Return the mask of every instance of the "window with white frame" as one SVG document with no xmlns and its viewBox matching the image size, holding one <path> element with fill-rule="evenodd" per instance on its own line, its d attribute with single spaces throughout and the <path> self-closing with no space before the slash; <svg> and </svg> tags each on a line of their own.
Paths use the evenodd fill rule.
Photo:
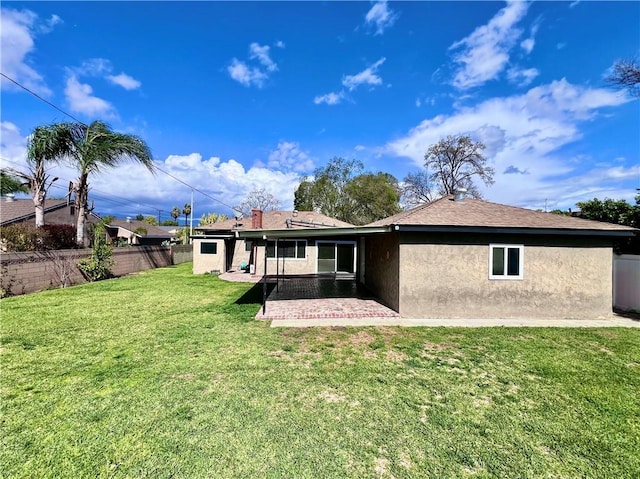
<svg viewBox="0 0 640 479">
<path fill-rule="evenodd" d="M 278 258 L 305 259 L 306 257 L 306 252 L 307 240 L 290 240 L 284 241 L 277 241 L 279 242 L 272 241 L 268 241 L 267 246 L 267 258 L 276 258 L 276 249 Z"/>
<path fill-rule="evenodd" d="M 524 251 L 524 245 L 491 244 L 489 247 L 490 251 L 489 258 L 489 279 L 523 279 Z"/>
</svg>

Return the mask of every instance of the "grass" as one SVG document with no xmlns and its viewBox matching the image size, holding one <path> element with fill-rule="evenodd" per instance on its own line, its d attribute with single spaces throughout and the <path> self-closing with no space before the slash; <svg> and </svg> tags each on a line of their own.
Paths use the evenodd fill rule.
<svg viewBox="0 0 640 479">
<path fill-rule="evenodd" d="M 274 329 L 254 320 L 262 293 L 247 284 L 227 283 L 211 276 L 192 276 L 189 263 L 125 278 L 1 300 L 1 424 L 0 477 L 93 477 L 248 477 L 545 478 L 638 478 L 640 469 L 640 331 L 621 329 L 542 329 L 346 328 Z"/>
</svg>

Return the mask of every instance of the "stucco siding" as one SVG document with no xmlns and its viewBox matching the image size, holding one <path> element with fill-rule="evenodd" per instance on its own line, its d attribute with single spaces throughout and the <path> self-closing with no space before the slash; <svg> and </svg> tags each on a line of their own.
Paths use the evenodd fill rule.
<svg viewBox="0 0 640 479">
<path fill-rule="evenodd" d="M 365 284 L 367 288 L 385 304 L 396 311 L 400 312 L 399 281 L 400 270 L 399 253 L 399 243 L 397 234 L 383 234 L 367 237 L 365 240 Z"/>
<path fill-rule="evenodd" d="M 224 239 L 193 239 L 193 274 L 202 274 L 214 271 L 221 272 L 225 272 L 225 244 Z M 202 243 L 216 243 L 216 254 L 202 254 Z"/>
<path fill-rule="evenodd" d="M 612 310 L 612 248 L 606 241 L 583 238 L 569 239 L 547 238 L 480 237 L 467 239 L 438 237 L 431 238 L 431 243 L 421 244 L 414 235 L 403 238 L 400 248 L 400 314 L 405 317 L 450 317 L 507 318 L 530 317 L 591 318 L 610 315 Z M 489 247 L 491 243 L 524 245 L 523 280 L 489 280 Z"/>
</svg>

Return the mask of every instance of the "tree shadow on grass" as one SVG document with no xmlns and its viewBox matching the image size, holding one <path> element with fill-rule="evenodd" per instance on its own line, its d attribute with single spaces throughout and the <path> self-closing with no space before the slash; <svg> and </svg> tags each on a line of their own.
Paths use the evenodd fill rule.
<svg viewBox="0 0 640 479">
<path fill-rule="evenodd" d="M 240 305 L 261 305 L 263 302 L 263 283 L 255 283 L 253 287 L 246 292 L 233 303 Z M 275 283 L 267 283 L 267 297 L 275 287 Z"/>
</svg>

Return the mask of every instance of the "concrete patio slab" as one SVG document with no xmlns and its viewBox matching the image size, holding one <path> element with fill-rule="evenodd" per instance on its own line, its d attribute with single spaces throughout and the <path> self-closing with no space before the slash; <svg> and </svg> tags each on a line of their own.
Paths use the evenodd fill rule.
<svg viewBox="0 0 640 479">
<path fill-rule="evenodd" d="M 489 327 L 537 327 L 570 328 L 607 328 L 611 327 L 640 328 L 640 321 L 620 316 L 614 316 L 608 319 L 534 319 L 483 319 L 479 318 L 457 319 L 436 318 L 424 319 L 417 319 L 403 318 L 399 317 L 339 318 L 334 318 L 278 319 L 272 320 L 271 327 L 294 327 L 298 328 L 307 327 L 352 326 L 391 326 L 414 327 L 464 327 L 468 328 Z"/>
</svg>

